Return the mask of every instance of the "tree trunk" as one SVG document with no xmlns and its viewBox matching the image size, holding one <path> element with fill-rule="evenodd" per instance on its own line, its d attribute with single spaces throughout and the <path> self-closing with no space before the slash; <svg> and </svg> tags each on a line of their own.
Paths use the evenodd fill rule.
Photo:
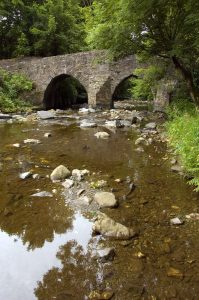
<svg viewBox="0 0 199 300">
<path fill-rule="evenodd" d="M 180 71 L 188 87 L 190 94 L 191 97 L 194 102 L 198 107 L 199 105 L 199 92 L 194 83 L 192 73 L 191 74 L 190 70 L 187 70 L 176 56 L 174 56 L 173 55 L 172 60 L 174 64 L 176 69 Z"/>
</svg>

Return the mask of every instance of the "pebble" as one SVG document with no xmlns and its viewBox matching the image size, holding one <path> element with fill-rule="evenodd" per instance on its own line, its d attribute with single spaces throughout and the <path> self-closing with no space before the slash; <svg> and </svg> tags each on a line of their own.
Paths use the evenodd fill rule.
<svg viewBox="0 0 199 300">
<path fill-rule="evenodd" d="M 167 276 L 170 277 L 174 277 L 178 278 L 183 279 L 184 276 L 182 272 L 179 270 L 172 267 L 170 267 L 167 271 Z"/>
<path fill-rule="evenodd" d="M 32 174 L 29 170 L 29 172 L 20 173 L 19 177 L 21 178 L 19 179 L 23 179 L 23 180 L 31 177 L 32 175 Z"/>
<path fill-rule="evenodd" d="M 184 216 L 187 218 L 185 219 L 195 220 L 199 220 L 199 213 L 192 213 L 191 214 Z"/>
<path fill-rule="evenodd" d="M 104 139 L 108 138 L 110 135 L 106 132 L 98 132 L 95 134 L 93 135 L 98 138 L 99 140 L 99 138 Z"/>
<path fill-rule="evenodd" d="M 40 177 L 40 175 L 38 174 L 34 174 L 32 175 L 33 179 L 39 179 Z"/>
<path fill-rule="evenodd" d="M 68 189 L 72 187 L 74 185 L 74 181 L 70 179 L 66 179 L 62 184 L 63 187 L 64 185 L 64 188 Z"/>
<path fill-rule="evenodd" d="M 13 143 L 13 147 L 19 148 L 20 146 L 20 144 L 19 143 L 15 143 L 14 145 Z"/>
<path fill-rule="evenodd" d="M 45 191 L 43 191 L 30 195 L 33 197 L 53 197 L 53 194 L 49 192 Z"/>
<path fill-rule="evenodd" d="M 172 219 L 171 218 L 170 223 L 172 225 L 182 225 L 184 222 L 177 217 L 176 217 Z"/>
<path fill-rule="evenodd" d="M 23 143 L 28 144 L 26 143 L 35 144 L 40 144 L 41 142 L 37 139 L 27 139 L 23 141 L 25 142 Z"/>
<path fill-rule="evenodd" d="M 111 248 L 106 248 L 97 250 L 97 255 L 101 262 L 104 263 L 108 261 L 113 261 L 115 256 L 115 249 L 110 247 Z"/>
<path fill-rule="evenodd" d="M 46 133 L 45 132 L 44 137 L 48 138 L 52 136 L 52 134 L 50 133 Z"/>
</svg>

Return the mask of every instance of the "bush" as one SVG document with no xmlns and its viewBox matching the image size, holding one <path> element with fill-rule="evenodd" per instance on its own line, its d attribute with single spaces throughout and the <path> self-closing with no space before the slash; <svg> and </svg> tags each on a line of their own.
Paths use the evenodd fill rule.
<svg viewBox="0 0 199 300">
<path fill-rule="evenodd" d="M 22 94 L 25 92 L 31 91 L 32 89 L 32 82 L 26 79 L 23 75 L 17 74 L 12 74 L 2 69 L 0 69 L 0 110 L 3 112 L 14 112 L 20 110 L 20 111 L 24 111 L 31 106 L 30 103 L 26 102 L 21 99 Z"/>
<path fill-rule="evenodd" d="M 193 179 L 188 182 L 196 186 L 196 191 L 199 191 L 199 115 L 197 110 L 192 103 L 184 103 L 179 101 L 178 103 L 169 108 L 170 114 L 169 112 L 169 117 L 170 121 L 168 121 L 167 126 L 169 141 L 171 145 L 180 156 L 182 164 L 187 172 L 193 175 Z"/>
</svg>

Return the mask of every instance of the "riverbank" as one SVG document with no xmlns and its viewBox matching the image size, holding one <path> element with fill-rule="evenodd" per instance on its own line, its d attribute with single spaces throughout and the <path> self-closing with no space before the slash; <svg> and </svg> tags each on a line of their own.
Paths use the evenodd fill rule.
<svg viewBox="0 0 199 300">
<path fill-rule="evenodd" d="M 168 111 L 169 120 L 166 124 L 169 145 L 173 148 L 176 155 L 177 155 L 182 168 L 190 180 L 187 182 L 195 186 L 196 191 L 199 191 L 199 113 L 195 106 L 186 101 L 185 104 L 179 102 L 171 106 Z"/>
</svg>

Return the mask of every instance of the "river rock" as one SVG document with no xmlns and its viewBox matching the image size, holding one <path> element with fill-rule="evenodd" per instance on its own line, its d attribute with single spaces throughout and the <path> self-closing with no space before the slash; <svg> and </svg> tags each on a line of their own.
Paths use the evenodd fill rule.
<svg viewBox="0 0 199 300">
<path fill-rule="evenodd" d="M 55 117 L 55 111 L 38 111 L 37 114 L 38 117 L 43 120 L 50 119 L 54 119 Z"/>
<path fill-rule="evenodd" d="M 110 247 L 111 248 L 97 249 L 96 254 L 99 259 L 102 263 L 104 263 L 108 261 L 113 261 L 115 256 L 115 249 Z"/>
<path fill-rule="evenodd" d="M 94 121 L 86 120 L 82 120 L 82 122 L 80 124 L 80 128 L 92 128 L 97 127 L 97 125 Z"/>
<path fill-rule="evenodd" d="M 152 130 L 156 129 L 157 125 L 155 122 L 149 122 L 151 123 L 147 123 L 145 126 L 146 129 Z"/>
<path fill-rule="evenodd" d="M 28 144 L 40 144 L 41 142 L 37 139 L 27 139 L 23 141 L 25 142 L 23 143 Z"/>
<path fill-rule="evenodd" d="M 99 213 L 95 222 L 93 226 L 93 232 L 102 234 L 103 236 L 111 238 L 120 239 L 129 239 L 137 234 L 136 233 L 134 230 L 123 225 L 114 221 L 114 220 L 110 218 L 105 214 L 103 213 Z"/>
<path fill-rule="evenodd" d="M 105 126 L 109 127 L 120 128 L 124 127 L 124 125 L 122 125 L 120 120 L 114 120 L 110 121 L 106 121 L 105 123 Z"/>
<path fill-rule="evenodd" d="M 54 181 L 58 181 L 63 180 L 70 176 L 71 174 L 70 170 L 64 166 L 62 165 L 59 166 L 53 170 L 53 171 L 50 176 L 51 180 Z"/>
<path fill-rule="evenodd" d="M 89 109 L 87 108 L 83 108 L 85 107 L 79 109 L 79 113 L 84 114 L 88 114 L 89 113 Z"/>
<path fill-rule="evenodd" d="M 36 173 L 37 174 L 34 174 L 32 175 L 33 179 L 39 179 L 40 177 L 40 175 Z"/>
<path fill-rule="evenodd" d="M 66 179 L 62 184 L 64 187 L 64 188 L 68 189 L 72 187 L 74 185 L 74 181 L 70 179 Z"/>
<path fill-rule="evenodd" d="M 120 122 L 122 126 L 127 127 L 131 127 L 132 124 L 131 121 L 127 120 L 121 120 Z"/>
<path fill-rule="evenodd" d="M 177 217 L 176 217 L 172 219 L 171 218 L 170 223 L 172 225 L 182 225 L 184 222 Z"/>
<path fill-rule="evenodd" d="M 0 119 L 12 119 L 12 115 L 0 113 Z"/>
<path fill-rule="evenodd" d="M 171 170 L 172 172 L 181 173 L 183 172 L 183 169 L 180 165 L 176 164 L 177 165 L 173 165 L 171 168 Z"/>
<path fill-rule="evenodd" d="M 106 132 L 98 132 L 93 136 L 96 136 L 99 140 L 99 138 L 104 139 L 109 137 L 109 134 Z"/>
<path fill-rule="evenodd" d="M 139 137 L 137 140 L 136 138 L 135 145 L 145 145 L 146 144 L 146 140 L 142 137 Z"/>
<path fill-rule="evenodd" d="M 137 124 L 140 120 L 137 116 L 133 116 L 131 120 L 131 124 Z"/>
<path fill-rule="evenodd" d="M 49 192 L 45 191 L 40 191 L 42 192 L 37 192 L 37 193 L 30 195 L 33 197 L 53 197 L 53 194 Z"/>
<path fill-rule="evenodd" d="M 18 148 L 20 147 L 20 144 L 19 143 L 15 143 L 14 145 L 13 143 L 13 147 Z"/>
<path fill-rule="evenodd" d="M 19 179 L 24 179 L 22 180 L 32 177 L 32 173 L 30 172 L 23 172 L 25 173 L 20 173 L 19 177 L 21 178 Z"/>
<path fill-rule="evenodd" d="M 109 192 L 99 192 L 94 195 L 94 200 L 98 203 L 101 208 L 108 207 L 113 208 L 111 207 L 116 207 L 117 205 L 118 204 L 114 194 Z"/>
<path fill-rule="evenodd" d="M 89 175 L 90 171 L 89 173 L 89 170 L 85 169 L 81 170 L 77 169 L 74 169 L 72 172 L 72 176 L 73 176 L 79 181 L 80 181 L 85 177 L 83 176 Z"/>
<path fill-rule="evenodd" d="M 48 132 L 44 134 L 44 137 L 48 138 L 52 136 L 51 133 Z"/>
<path fill-rule="evenodd" d="M 187 218 L 185 219 L 194 220 L 199 220 L 199 213 L 191 213 L 185 216 Z"/>
<path fill-rule="evenodd" d="M 84 203 L 88 205 L 92 202 L 92 199 L 90 197 L 86 196 L 82 196 L 78 199 L 83 203 Z"/>
</svg>

